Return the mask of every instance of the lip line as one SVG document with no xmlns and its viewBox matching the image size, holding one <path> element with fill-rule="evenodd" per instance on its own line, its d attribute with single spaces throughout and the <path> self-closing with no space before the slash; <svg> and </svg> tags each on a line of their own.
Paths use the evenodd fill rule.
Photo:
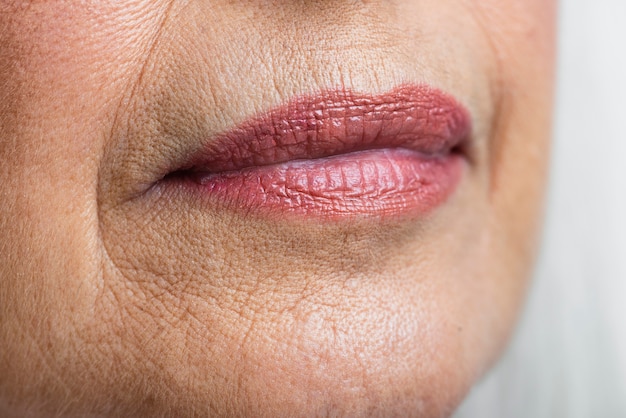
<svg viewBox="0 0 626 418">
<path fill-rule="evenodd" d="M 235 128 L 199 144 L 201 148 L 170 174 L 191 173 L 215 174 L 236 171 L 247 168 L 268 166 L 296 160 L 310 160 L 324 158 L 361 151 L 392 148 L 402 148 L 421 153 L 424 157 L 444 156 L 456 151 L 468 160 L 467 150 L 471 129 L 471 118 L 469 112 L 452 96 L 423 84 L 404 84 L 386 93 L 376 95 L 357 93 L 344 89 L 327 90 L 317 95 L 300 97 L 241 123 Z"/>
<path fill-rule="evenodd" d="M 344 157 L 349 158 L 367 154 L 372 156 L 372 152 L 380 151 L 381 154 L 391 152 L 406 152 L 411 153 L 426 161 L 430 160 L 432 161 L 450 157 L 451 155 L 465 157 L 462 151 L 456 152 L 456 147 L 447 153 L 431 154 L 425 154 L 413 149 L 402 147 L 382 147 L 378 148 L 365 148 L 312 158 L 298 158 L 260 165 L 254 165 L 218 172 L 211 172 L 200 169 L 180 170 L 182 172 L 191 176 L 202 184 L 209 180 L 215 176 L 228 176 L 239 172 L 258 169 L 270 169 L 274 167 L 279 167 L 284 164 L 300 164 L 309 162 L 312 163 L 331 161 Z"/>
</svg>

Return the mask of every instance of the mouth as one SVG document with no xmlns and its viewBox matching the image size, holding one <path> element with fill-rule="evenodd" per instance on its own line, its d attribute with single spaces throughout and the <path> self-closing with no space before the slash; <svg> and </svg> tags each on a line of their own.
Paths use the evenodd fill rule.
<svg viewBox="0 0 626 418">
<path fill-rule="evenodd" d="M 345 90 L 329 90 L 318 95 L 298 98 L 243 123 L 234 129 L 202 143 L 201 147 L 160 181 L 162 185 L 182 187 L 215 205 L 238 211 L 263 215 L 288 215 L 333 218 L 373 216 L 424 215 L 445 202 L 457 187 L 469 158 L 467 150 L 471 129 L 471 119 L 468 111 L 451 96 L 425 85 L 404 85 L 380 95 L 361 94 Z"/>
</svg>

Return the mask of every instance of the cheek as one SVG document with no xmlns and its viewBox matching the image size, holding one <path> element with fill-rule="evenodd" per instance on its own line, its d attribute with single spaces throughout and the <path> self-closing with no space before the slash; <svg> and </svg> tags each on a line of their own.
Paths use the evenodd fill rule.
<svg viewBox="0 0 626 418">
<path fill-rule="evenodd" d="M 490 26 L 493 46 L 500 63 L 499 115 L 490 154 L 491 164 L 491 197 L 496 217 L 506 229 L 507 245 L 514 254 L 519 252 L 522 263 L 531 258 L 536 248 L 536 241 L 527 238 L 536 230 L 541 217 L 541 206 L 549 156 L 549 134 L 551 126 L 555 45 L 555 23 L 556 1 L 538 1 L 526 2 L 510 1 L 500 8 L 505 17 L 489 10 L 498 10 L 496 5 L 485 4 L 485 20 Z"/>
<path fill-rule="evenodd" d="M 101 249 L 97 195 L 97 182 L 100 160 L 107 138 L 107 126 L 111 125 L 121 99 L 122 85 L 133 80 L 128 70 L 134 57 L 124 56 L 128 51 L 121 41 L 140 41 L 136 35 L 137 26 L 124 28 L 123 16 L 101 14 L 97 16 L 86 8 L 40 1 L 27 9 L 11 10 L 13 5 L 0 5 L 0 163 L 0 348 L 0 416 L 9 404 L 36 405 L 39 401 L 65 399 L 64 381 L 82 380 L 104 367 L 88 357 L 82 358 L 76 352 L 95 350 L 83 340 L 88 334 L 78 330 L 93 316 L 93 308 L 101 295 L 104 279 L 102 267 L 105 256 Z M 95 391 L 92 385 L 82 385 L 86 397 Z"/>
</svg>

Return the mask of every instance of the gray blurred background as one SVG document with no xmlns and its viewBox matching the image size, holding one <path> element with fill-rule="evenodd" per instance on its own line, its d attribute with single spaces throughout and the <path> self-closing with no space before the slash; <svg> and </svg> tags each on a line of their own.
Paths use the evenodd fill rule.
<svg viewBox="0 0 626 418">
<path fill-rule="evenodd" d="M 560 46 L 551 180 L 549 188 L 546 224 L 541 252 L 525 312 L 510 348 L 496 368 L 476 387 L 454 418 L 626 418 L 626 0 L 562 0 L 560 7 Z"/>
</svg>

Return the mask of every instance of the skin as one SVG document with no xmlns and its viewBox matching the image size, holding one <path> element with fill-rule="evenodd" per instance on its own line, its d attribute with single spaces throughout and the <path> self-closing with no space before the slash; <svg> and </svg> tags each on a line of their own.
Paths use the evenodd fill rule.
<svg viewBox="0 0 626 418">
<path fill-rule="evenodd" d="M 536 244 L 547 158 L 553 65 L 554 2 L 545 0 L 243 1 L 4 1 L 0 3 L 0 411 L 2 417 L 95 416 L 449 416 L 475 381 L 487 370 L 504 346 L 521 303 Z M 198 135 L 208 138 L 295 97 L 339 86 L 376 94 L 406 82 L 428 84 L 455 96 L 473 114 L 473 159 L 453 196 L 430 214 L 414 219 L 348 218 L 331 222 L 263 217 L 216 209 L 182 193 L 151 194 L 148 187 L 161 179 L 166 151 Z"/>
</svg>

